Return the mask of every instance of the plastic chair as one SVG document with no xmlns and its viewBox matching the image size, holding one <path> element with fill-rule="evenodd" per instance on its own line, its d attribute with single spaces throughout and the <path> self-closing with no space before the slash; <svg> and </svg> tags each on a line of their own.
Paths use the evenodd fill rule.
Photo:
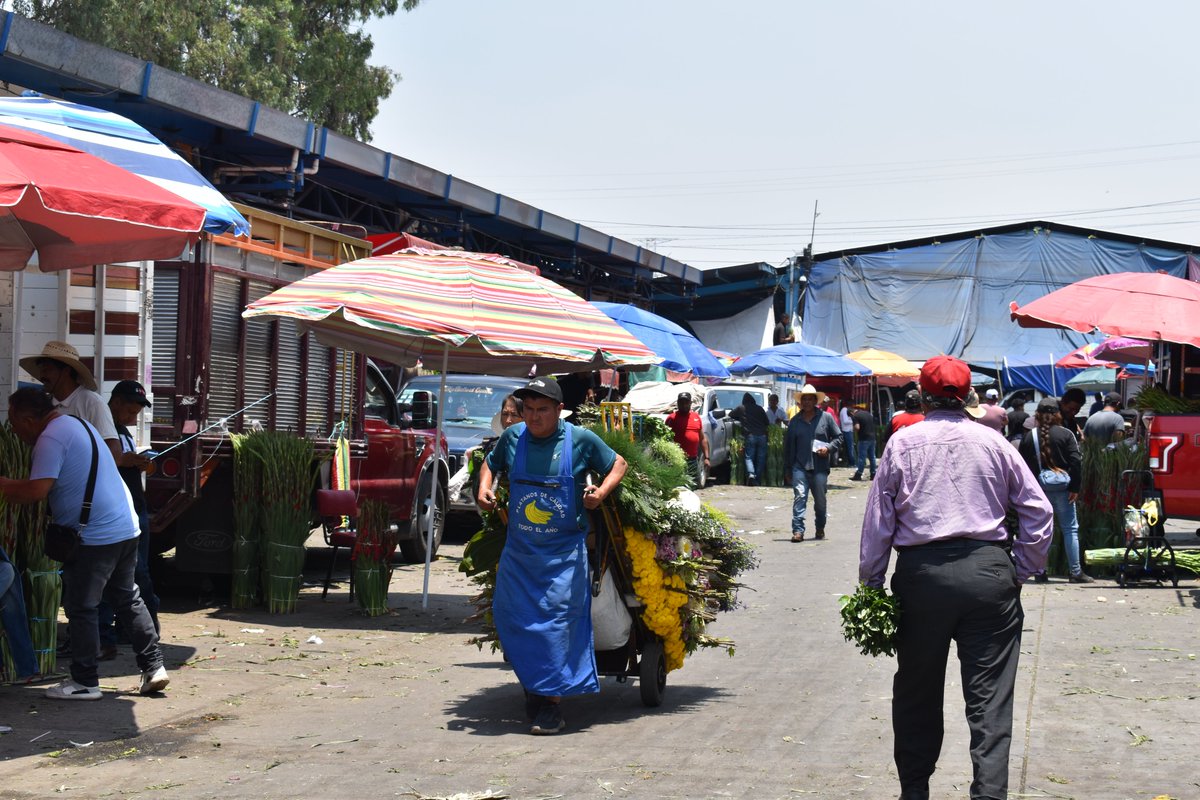
<svg viewBox="0 0 1200 800">
<path fill-rule="evenodd" d="M 330 586 L 339 548 L 350 548 L 352 552 L 357 540 L 356 521 L 358 513 L 357 495 L 351 490 L 320 489 L 316 493 L 317 512 L 321 519 L 325 543 L 333 549 L 323 589 L 322 598 L 326 598 Z M 354 574 L 351 568 L 349 588 L 349 601 L 354 599 Z"/>
</svg>

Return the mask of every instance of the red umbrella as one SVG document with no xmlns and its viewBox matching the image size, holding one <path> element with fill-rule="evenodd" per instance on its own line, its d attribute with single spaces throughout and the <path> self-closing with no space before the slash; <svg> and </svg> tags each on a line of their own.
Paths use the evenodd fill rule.
<svg viewBox="0 0 1200 800">
<path fill-rule="evenodd" d="M 104 263 L 177 257 L 199 234 L 205 219 L 205 209 L 126 170 L 61 142 L 21 129 L 0 125 L 0 270 L 19 270 L 25 267 L 36 250 L 41 271 L 51 271 Z"/>
<path fill-rule="evenodd" d="M 1200 346 L 1200 328 L 1195 323 L 1200 317 L 1200 283 L 1160 273 L 1115 273 L 1085 279 L 1050 293 L 1019 308 L 1015 302 L 1010 304 L 1011 318 L 1024 328 L 1067 328 L 1080 332 L 1099 331 L 1106 334 Z"/>
<path fill-rule="evenodd" d="M 1056 367 L 1067 369 L 1087 369 L 1095 367 L 1113 368 L 1115 364 L 1095 357 L 1095 352 L 1098 346 L 1094 343 L 1088 343 L 1072 351 L 1054 363 Z"/>
</svg>

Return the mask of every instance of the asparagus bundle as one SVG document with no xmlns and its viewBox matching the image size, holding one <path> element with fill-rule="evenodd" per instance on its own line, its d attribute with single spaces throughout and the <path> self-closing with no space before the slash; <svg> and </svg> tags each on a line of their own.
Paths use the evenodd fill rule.
<svg viewBox="0 0 1200 800">
<path fill-rule="evenodd" d="M 361 505 L 353 557 L 353 566 L 355 578 L 355 590 L 359 605 L 367 616 L 378 616 L 388 612 L 387 595 L 392 573 L 391 561 L 397 545 L 397 531 L 389 524 L 387 504 L 376 500 L 364 500 Z"/>
<path fill-rule="evenodd" d="M 764 486 L 785 486 L 784 441 L 785 430 L 774 424 L 768 428 L 766 474 L 763 481 Z"/>
<path fill-rule="evenodd" d="M 233 447 L 234 537 L 232 554 L 231 606 L 236 609 L 249 608 L 257 603 L 260 565 L 261 523 L 260 499 L 262 488 L 260 461 L 253 453 L 261 434 L 252 432 L 247 434 L 233 434 L 231 438 Z"/>
<path fill-rule="evenodd" d="M 262 574 L 263 592 L 270 613 L 290 613 L 294 611 L 300 588 L 305 554 L 305 543 L 311 531 L 311 496 L 317 475 L 312 441 L 280 431 L 265 431 L 254 434 L 259 438 L 251 451 L 258 461 L 261 479 Z"/>
<path fill-rule="evenodd" d="M 46 521 L 46 504 L 18 505 L 0 501 L 0 539 L 23 580 L 24 595 L 31 636 L 40 671 L 45 674 L 54 672 L 56 664 L 57 618 L 62 588 L 59 564 L 44 555 L 42 541 Z M 21 479 L 28 477 L 31 464 L 31 449 L 14 434 L 6 423 L 0 430 L 0 474 Z"/>
<path fill-rule="evenodd" d="M 730 467 L 730 485 L 741 485 L 745 479 L 744 444 L 741 425 L 733 427 L 728 443 L 728 455 Z"/>
</svg>

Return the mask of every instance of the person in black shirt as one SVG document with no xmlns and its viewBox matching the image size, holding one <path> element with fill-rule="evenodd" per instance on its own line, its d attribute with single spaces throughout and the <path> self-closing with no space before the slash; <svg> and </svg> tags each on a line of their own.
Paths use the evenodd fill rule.
<svg viewBox="0 0 1200 800">
<path fill-rule="evenodd" d="M 143 485 L 142 475 L 154 469 L 153 463 L 147 456 L 137 453 L 135 440 L 128 426 L 136 425 L 139 414 L 152 405 L 141 383 L 131 380 L 122 380 L 115 385 L 110 396 L 109 406 L 117 432 L 123 455 L 118 460 L 118 471 L 129 490 L 140 529 L 137 564 L 135 571 L 135 582 L 154 623 L 155 629 L 159 630 L 158 611 L 160 603 L 154 589 L 149 570 L 150 533 L 148 512 Z"/>
<path fill-rule="evenodd" d="M 741 423 L 744 435 L 744 455 L 747 472 L 748 485 L 757 486 L 764 472 L 767 449 L 767 429 L 770 424 L 766 412 L 757 403 L 753 395 L 748 392 L 744 394 L 742 404 L 728 413 L 729 417 Z M 720 411 L 713 412 L 714 416 L 720 416 Z"/>
<path fill-rule="evenodd" d="M 1064 393 L 1059 401 L 1059 405 L 1062 418 L 1062 427 L 1066 428 L 1079 438 L 1080 432 L 1077 416 L 1086 401 L 1086 393 L 1080 388 L 1071 388 Z"/>
<path fill-rule="evenodd" d="M 868 460 L 870 465 L 870 478 L 874 480 L 876 472 L 876 422 L 874 416 L 860 403 L 852 415 L 857 446 L 857 452 L 856 471 L 850 480 L 861 481 L 863 472 Z"/>
<path fill-rule="evenodd" d="M 1008 416 L 1008 422 L 1006 432 L 1007 438 L 1018 445 L 1026 432 L 1024 424 L 1029 415 L 1024 408 L 1028 398 L 1023 394 L 1014 394 L 1010 401 L 1010 406 L 1006 409 Z"/>
</svg>

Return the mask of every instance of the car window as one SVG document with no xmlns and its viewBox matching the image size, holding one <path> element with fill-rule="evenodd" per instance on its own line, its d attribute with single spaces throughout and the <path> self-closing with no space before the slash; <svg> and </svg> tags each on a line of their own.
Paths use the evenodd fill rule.
<svg viewBox="0 0 1200 800">
<path fill-rule="evenodd" d="M 384 420 L 390 424 L 396 425 L 395 408 L 392 404 L 390 391 L 375 372 L 368 371 L 366 377 L 365 404 L 364 412 L 366 416 Z"/>
</svg>

